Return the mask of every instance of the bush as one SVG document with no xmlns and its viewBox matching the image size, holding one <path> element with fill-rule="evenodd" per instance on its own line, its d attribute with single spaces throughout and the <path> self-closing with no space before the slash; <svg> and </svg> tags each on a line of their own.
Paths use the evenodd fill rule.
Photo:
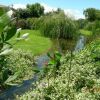
<svg viewBox="0 0 100 100">
<path fill-rule="evenodd" d="M 98 20 L 97 20 L 93 22 L 88 22 L 86 26 L 85 27 L 86 30 L 92 31 L 93 36 L 94 35 L 98 35 L 100 32 L 100 21 Z"/>
<path fill-rule="evenodd" d="M 18 22 L 16 22 L 18 28 L 26 29 L 30 29 L 30 25 L 27 20 L 23 19 L 19 19 L 21 20 L 18 20 Z"/>
<path fill-rule="evenodd" d="M 21 100 L 28 99 L 41 100 L 39 99 L 46 100 L 99 100 L 100 96 L 99 94 L 100 86 L 100 78 L 97 78 L 97 73 L 99 76 L 99 72 L 95 71 L 98 69 L 94 66 L 95 64 L 95 63 L 91 55 L 92 55 L 92 51 L 91 50 L 95 49 L 100 46 L 100 42 L 96 44 L 95 43 L 91 44 L 92 45 L 86 48 L 82 51 L 78 53 L 73 53 L 72 57 L 69 52 L 65 55 L 67 56 L 61 58 L 61 65 L 59 71 L 59 73 L 55 80 L 51 76 L 49 79 L 49 87 L 48 84 L 47 79 L 45 78 L 38 83 L 36 89 L 32 90 L 34 91 L 29 92 L 22 96 L 18 98 L 18 100 L 21 99 Z M 98 62 L 99 64 L 100 66 L 100 62 Z M 95 46 L 95 45 L 99 45 L 97 46 Z M 96 48 L 93 48 L 94 46 Z"/>
<path fill-rule="evenodd" d="M 39 29 L 40 25 L 40 19 L 38 18 L 29 18 L 28 17 L 27 22 L 29 25 L 29 29 L 33 29 L 34 30 Z"/>
<path fill-rule="evenodd" d="M 5 60 L 1 63 L 4 63 L 2 65 L 3 67 L 2 72 L 6 70 L 8 70 L 8 75 L 11 76 L 15 75 L 17 73 L 16 79 L 11 81 L 12 82 L 6 84 L 9 84 L 7 85 L 14 84 L 21 82 L 24 82 L 22 81 L 30 78 L 33 77 L 33 73 L 32 68 L 33 70 L 32 66 L 33 68 L 33 58 L 31 54 L 27 52 L 25 52 L 21 50 L 15 50 L 17 51 L 13 51 L 11 54 L 11 55 L 5 57 Z M 1 79 L 3 76 L 2 74 L 2 76 Z"/>
</svg>

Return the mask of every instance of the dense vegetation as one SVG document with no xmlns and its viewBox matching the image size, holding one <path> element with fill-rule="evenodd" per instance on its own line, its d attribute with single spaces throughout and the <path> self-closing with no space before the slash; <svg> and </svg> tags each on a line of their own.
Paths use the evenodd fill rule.
<svg viewBox="0 0 100 100">
<path fill-rule="evenodd" d="M 0 21 L 0 90 L 4 89 L 6 87 L 17 84 L 18 83 L 23 81 L 23 80 L 28 78 L 28 79 L 33 75 L 33 71 L 32 69 L 33 63 L 31 54 L 30 54 L 26 52 L 25 53 L 21 51 L 15 51 L 12 53 L 11 53 L 13 50 L 13 46 L 14 44 L 9 43 L 9 41 L 13 36 L 17 35 L 16 38 L 20 40 L 22 40 L 26 39 L 25 36 L 26 35 L 25 33 L 23 38 L 23 36 L 20 36 L 20 32 L 16 29 L 16 25 L 15 27 L 12 22 L 13 22 L 14 19 L 11 18 L 11 11 L 6 13 L 5 12 L 2 16 L 1 14 Z M 18 41 L 14 40 L 16 41 L 15 43 Z M 30 71 L 30 75 L 29 73 Z"/>
<path fill-rule="evenodd" d="M 61 12 L 51 14 L 44 17 L 39 20 L 43 19 L 42 24 L 41 26 L 40 24 L 40 29 L 43 35 L 48 37 L 55 38 L 59 38 L 57 39 L 61 38 L 68 39 L 73 39 L 77 33 L 78 29 L 77 31 L 77 26 L 73 19 L 70 18 L 65 15 L 63 11 L 59 11 Z"/>
<path fill-rule="evenodd" d="M 17 97 L 18 100 L 25 100 L 29 99 L 40 100 L 40 99 L 45 100 L 65 100 L 63 99 L 72 100 L 88 100 L 86 99 L 93 100 L 99 100 L 100 98 L 100 93 L 99 95 L 100 89 L 100 55 L 97 54 L 100 54 L 100 40 L 97 41 L 92 43 L 83 50 L 78 53 L 72 53 L 68 52 L 65 56 L 60 59 L 60 64 L 62 65 L 56 65 L 59 66 L 59 69 L 56 70 L 56 73 L 54 77 L 53 73 L 55 73 L 53 66 L 52 67 L 50 63 L 48 66 L 48 69 L 49 71 L 46 77 L 38 83 L 37 81 L 37 88 L 32 91 L 27 93 L 19 98 Z M 48 76 L 49 78 L 49 80 L 48 80 Z M 50 82 L 48 84 L 48 81 Z M 60 57 L 59 55 L 58 57 Z"/>
<path fill-rule="evenodd" d="M 42 6 L 38 3 L 34 4 L 31 5 L 29 3 L 26 8 L 27 9 L 17 9 L 15 14 L 14 12 L 14 16 L 20 18 L 24 19 L 32 17 L 39 17 L 44 14 L 44 7 Z"/>
<path fill-rule="evenodd" d="M 21 100 L 77 100 L 100 100 L 100 44 L 100 10 L 93 8 L 88 8 L 84 11 L 85 19 L 80 19 L 76 20 L 73 18 L 67 16 L 62 9 L 58 8 L 57 10 L 48 13 L 44 13 L 44 7 L 38 3 L 30 5 L 29 3 L 25 9 L 17 9 L 9 8 L 13 10 L 14 13 L 10 16 L 11 12 L 7 12 L 8 8 L 5 7 L 5 9 L 0 8 L 0 91 L 2 91 L 13 85 L 20 85 L 24 81 L 34 77 L 32 76 L 37 75 L 38 80 L 32 84 L 36 87 L 34 88 L 24 94 L 19 96 L 15 95 L 16 99 Z M 86 37 L 88 45 L 82 50 L 78 52 L 72 51 L 72 49 L 68 50 L 65 54 L 60 53 L 57 51 L 52 51 L 51 53 L 47 53 L 51 49 L 53 50 L 52 45 L 57 45 L 51 41 L 57 40 L 60 45 L 64 48 L 63 40 L 70 40 L 70 45 L 73 45 L 73 40 L 76 44 L 76 40 L 80 36 L 84 36 Z M 43 53 L 47 54 L 49 61 L 45 62 L 44 66 L 40 68 L 35 61 L 34 57 Z M 45 59 L 43 58 L 40 63 Z M 81 41 L 84 42 L 86 41 Z"/>
<path fill-rule="evenodd" d="M 18 9 L 15 14 L 17 14 L 15 15 L 19 14 L 19 16 L 24 13 L 26 15 L 23 15 L 24 17 L 19 17 L 19 19 L 17 23 L 18 28 L 19 27 L 22 27 L 24 29 L 33 29 L 37 30 L 36 29 L 41 31 L 41 35 L 42 34 L 47 37 L 53 38 L 57 38 L 72 39 L 77 35 L 78 31 L 77 24 L 74 20 L 75 19 L 69 18 L 69 17 L 65 15 L 64 11 L 60 9 L 56 9 L 58 10 L 47 14 L 41 14 L 42 16 L 38 18 L 38 16 L 34 16 L 35 12 L 34 14 L 35 10 L 34 12 L 35 9 L 36 8 L 37 8 L 36 11 L 39 12 L 38 10 L 40 9 L 37 7 L 36 6 L 37 4 L 33 5 L 27 5 L 27 8 L 22 10 L 26 10 L 27 14 L 28 13 L 30 12 L 27 12 L 31 10 L 32 18 L 26 14 L 23 12 L 25 11 L 21 11 L 21 13 Z M 27 16 L 27 20 L 26 18 L 25 16 Z M 32 9 L 30 8 L 34 8 L 34 9 Z M 31 7 L 28 7 L 29 6 Z"/>
</svg>

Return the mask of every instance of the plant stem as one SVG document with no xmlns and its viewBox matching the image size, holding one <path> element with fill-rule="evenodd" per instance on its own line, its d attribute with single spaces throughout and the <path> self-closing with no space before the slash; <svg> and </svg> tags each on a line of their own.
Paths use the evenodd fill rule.
<svg viewBox="0 0 100 100">
<path fill-rule="evenodd" d="M 70 63 L 69 67 L 68 80 L 68 91 L 70 91 L 70 86 L 69 88 L 70 80 L 71 73 L 72 61 L 72 50 L 70 53 Z"/>
</svg>

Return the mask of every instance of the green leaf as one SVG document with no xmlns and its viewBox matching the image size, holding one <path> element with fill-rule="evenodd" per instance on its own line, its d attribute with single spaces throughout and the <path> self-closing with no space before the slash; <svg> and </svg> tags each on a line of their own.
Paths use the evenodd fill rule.
<svg viewBox="0 0 100 100">
<path fill-rule="evenodd" d="M 7 55 L 11 53 L 13 49 L 11 48 L 7 49 L 6 49 L 0 53 L 0 56 Z"/>
<path fill-rule="evenodd" d="M 48 65 L 55 65 L 56 63 L 56 61 L 54 60 L 50 60 L 52 61 L 49 61 Z"/>
<path fill-rule="evenodd" d="M 53 58 L 50 54 L 48 51 L 47 56 L 52 59 Z"/>
<path fill-rule="evenodd" d="M 14 86 L 19 84 L 13 83 L 6 83 L 6 85 Z"/>
<path fill-rule="evenodd" d="M 1 37 L 1 41 L 4 42 L 4 34 L 2 32 Z"/>
<path fill-rule="evenodd" d="M 9 29 L 8 30 L 6 33 L 6 35 L 4 41 L 7 41 L 13 37 L 16 33 L 16 27 L 14 26 Z"/>
<path fill-rule="evenodd" d="M 17 38 L 20 38 L 21 32 L 20 34 L 21 28 L 19 28 L 19 30 L 18 28 L 16 32 Z"/>
<path fill-rule="evenodd" d="M 7 81 L 8 75 L 9 77 L 8 73 L 9 69 L 5 69 L 3 72 L 3 83 L 6 79 Z"/>
<path fill-rule="evenodd" d="M 40 69 L 36 67 L 34 67 L 33 70 L 35 73 L 39 73 L 40 71 Z"/>
<path fill-rule="evenodd" d="M 56 51 L 54 55 L 56 60 L 59 61 L 60 60 L 62 55 L 57 51 Z"/>
<path fill-rule="evenodd" d="M 2 33 L 7 24 L 11 21 L 11 19 L 7 14 L 7 13 L 3 15 L 0 17 L 0 32 Z"/>
<path fill-rule="evenodd" d="M 5 84 L 8 84 L 16 79 L 20 74 L 20 72 L 16 72 L 16 73 L 8 78 L 5 82 Z"/>
<path fill-rule="evenodd" d="M 0 51 L 3 47 L 3 43 L 0 43 Z"/>
</svg>

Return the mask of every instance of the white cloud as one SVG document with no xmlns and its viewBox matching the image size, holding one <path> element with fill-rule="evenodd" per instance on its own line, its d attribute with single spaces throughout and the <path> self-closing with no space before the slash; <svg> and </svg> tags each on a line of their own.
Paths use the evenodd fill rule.
<svg viewBox="0 0 100 100">
<path fill-rule="evenodd" d="M 57 9 L 58 8 L 52 7 L 44 3 L 41 3 L 41 4 L 44 8 L 44 12 L 47 13 L 47 12 L 56 11 Z"/>
<path fill-rule="evenodd" d="M 84 16 L 79 10 L 71 9 L 64 9 L 65 14 L 69 16 L 70 17 L 74 17 L 75 19 L 84 18 Z M 44 6 L 45 12 L 56 11 L 57 9 L 58 8 L 54 7 L 48 5 L 44 3 L 41 3 L 42 6 Z"/>
<path fill-rule="evenodd" d="M 84 18 L 84 15 L 78 10 L 73 9 L 75 10 L 72 9 L 64 9 L 65 14 L 71 17 L 74 17 L 75 19 Z"/>
<path fill-rule="evenodd" d="M 22 4 L 13 4 L 13 8 L 17 9 L 20 8 L 25 9 L 26 7 L 26 5 Z"/>
<path fill-rule="evenodd" d="M 71 17 L 72 17 L 76 18 L 74 19 L 85 18 L 81 11 L 80 11 L 76 9 L 64 9 L 65 14 Z M 44 6 L 44 11 L 45 13 L 53 11 L 56 11 L 57 9 L 58 8 L 54 7 L 48 5 L 44 3 L 41 3 L 42 6 Z M 26 7 L 26 5 L 22 4 L 15 4 L 12 6 L 16 9 L 21 8 L 25 9 Z"/>
</svg>

